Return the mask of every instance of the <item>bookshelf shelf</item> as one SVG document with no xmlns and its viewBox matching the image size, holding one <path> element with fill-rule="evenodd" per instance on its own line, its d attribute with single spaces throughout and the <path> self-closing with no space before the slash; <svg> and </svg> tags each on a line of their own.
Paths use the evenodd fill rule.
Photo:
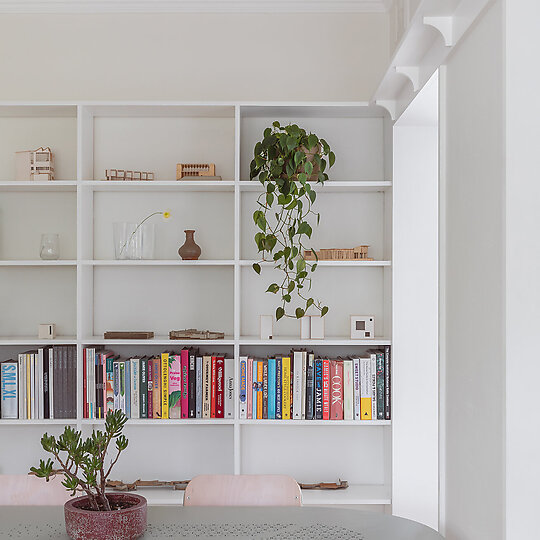
<svg viewBox="0 0 540 540">
<path fill-rule="evenodd" d="M 44 260 L 0 260 L 0 266 L 42 266 L 46 267 L 63 266 L 76 266 L 78 261 L 74 260 L 50 260 L 52 261 Z"/>
<path fill-rule="evenodd" d="M 226 259 L 220 260 L 171 260 L 160 260 L 155 259 L 151 260 L 86 260 L 82 261 L 82 264 L 88 266 L 151 266 L 234 266 L 235 261 Z"/>
<path fill-rule="evenodd" d="M 0 181 L 0 191 L 42 192 L 43 191 L 76 191 L 77 187 L 77 181 L 58 181 L 53 181 Z"/>
<path fill-rule="evenodd" d="M 392 188 L 392 181 L 336 181 L 328 180 L 324 185 L 316 183 L 309 184 L 318 193 L 339 193 L 362 192 L 383 192 Z M 239 181 L 240 191 L 263 192 L 263 186 L 257 181 Z"/>
<path fill-rule="evenodd" d="M 355 260 L 347 261 L 341 261 L 338 260 L 334 261 L 318 261 L 317 264 L 320 267 L 357 267 L 361 268 L 366 267 L 389 267 L 392 265 L 391 261 L 353 261 Z M 239 262 L 240 266 L 245 266 L 250 267 L 256 262 L 263 266 L 273 267 L 275 262 L 269 261 L 260 262 L 257 260 L 240 260 Z"/>
<path fill-rule="evenodd" d="M 82 181 L 80 185 L 85 188 L 100 192 L 146 191 L 152 191 L 173 192 L 177 191 L 194 192 L 201 192 L 214 191 L 219 192 L 223 191 L 230 192 L 234 191 L 235 185 L 235 181 L 179 181 L 171 180 L 169 181 Z"/>
<path fill-rule="evenodd" d="M 193 346 L 204 345 L 211 345 L 218 349 L 220 345 L 225 346 L 229 346 L 234 345 L 235 342 L 232 336 L 225 335 L 225 339 L 215 340 L 171 340 L 166 336 L 157 336 L 152 339 L 105 339 L 100 336 L 91 336 L 93 337 L 83 339 L 81 343 L 84 345 L 156 345 L 180 346 L 189 345 Z"/>
<path fill-rule="evenodd" d="M 371 420 L 367 421 L 361 420 L 293 420 L 274 420 L 238 420 L 237 422 L 241 425 L 248 425 L 285 426 L 289 427 L 300 426 L 328 426 L 337 427 L 350 426 L 359 427 L 382 426 L 391 426 L 391 420 Z"/>
<path fill-rule="evenodd" d="M 330 337 L 323 339 L 315 339 L 303 340 L 296 337 L 279 337 L 269 340 L 262 340 L 254 336 L 242 336 L 239 341 L 239 345 L 250 345 L 297 346 L 307 347 L 326 346 L 378 346 L 391 345 L 391 338 L 377 337 L 373 339 L 364 339 L 352 340 L 346 337 Z"/>
<path fill-rule="evenodd" d="M 75 425 L 79 422 L 75 419 L 40 419 L 42 420 L 30 419 L 21 420 L 15 419 L 0 419 L 0 425 L 9 426 L 24 426 L 35 425 L 39 426 L 46 425 L 57 425 L 61 426 L 66 425 Z"/>
<path fill-rule="evenodd" d="M 68 345 L 77 344 L 76 336 L 60 336 L 54 339 L 41 340 L 36 337 L 29 336 L 13 337 L 0 337 L 0 345 L 13 346 L 24 346 L 51 345 Z"/>
<path fill-rule="evenodd" d="M 177 427 L 181 425 L 188 426 L 215 426 L 232 425 L 235 423 L 234 419 L 129 419 L 126 425 L 133 426 L 158 426 Z M 84 425 L 97 425 L 104 424 L 105 421 L 101 419 L 82 419 L 81 422 Z"/>
</svg>

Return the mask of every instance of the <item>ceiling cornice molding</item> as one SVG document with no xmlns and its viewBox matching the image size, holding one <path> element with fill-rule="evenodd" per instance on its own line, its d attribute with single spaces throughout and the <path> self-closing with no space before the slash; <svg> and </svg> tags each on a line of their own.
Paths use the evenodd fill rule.
<svg viewBox="0 0 540 540">
<path fill-rule="evenodd" d="M 391 0 L 0 0 L 0 13 L 381 13 L 387 11 Z"/>
</svg>

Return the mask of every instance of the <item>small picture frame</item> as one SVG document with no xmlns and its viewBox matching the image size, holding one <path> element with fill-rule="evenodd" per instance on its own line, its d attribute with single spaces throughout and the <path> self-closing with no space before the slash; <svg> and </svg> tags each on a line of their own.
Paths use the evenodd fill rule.
<svg viewBox="0 0 540 540">
<path fill-rule="evenodd" d="M 373 339 L 375 335 L 375 317 L 372 315 L 351 315 L 350 320 L 350 325 L 351 339 Z"/>
<path fill-rule="evenodd" d="M 54 339 L 56 336 L 56 326 L 53 322 L 49 324 L 39 324 L 38 331 L 38 339 Z"/>
</svg>

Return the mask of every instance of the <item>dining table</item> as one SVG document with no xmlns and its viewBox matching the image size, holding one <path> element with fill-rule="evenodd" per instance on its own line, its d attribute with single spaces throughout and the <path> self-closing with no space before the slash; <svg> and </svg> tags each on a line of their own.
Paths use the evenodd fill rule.
<svg viewBox="0 0 540 540">
<path fill-rule="evenodd" d="M 147 512 L 148 524 L 143 539 L 197 538 L 274 539 L 295 539 L 410 540 L 439 540 L 443 538 L 436 531 L 426 526 L 410 520 L 372 511 L 323 507 L 215 507 L 149 506 Z M 68 539 L 65 529 L 63 506 L 5 506 L 0 508 L 0 539 Z"/>
</svg>

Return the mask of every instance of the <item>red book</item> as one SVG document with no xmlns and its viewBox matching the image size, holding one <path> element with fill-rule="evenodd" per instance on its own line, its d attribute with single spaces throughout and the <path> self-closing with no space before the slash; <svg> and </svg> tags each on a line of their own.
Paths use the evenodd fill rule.
<svg viewBox="0 0 540 540">
<path fill-rule="evenodd" d="M 343 365 L 342 361 L 332 360 L 330 362 L 330 419 L 335 420 L 343 420 Z"/>
<path fill-rule="evenodd" d="M 189 406 L 188 397 L 188 391 L 189 355 L 189 350 L 184 348 L 181 352 L 181 383 L 182 387 L 181 408 L 181 418 L 188 418 L 188 412 Z"/>
<path fill-rule="evenodd" d="M 86 347 L 83 350 L 83 417 L 88 419 L 88 411 L 87 390 L 87 372 L 86 351 Z"/>
<path fill-rule="evenodd" d="M 148 388 L 147 409 L 147 418 L 153 418 L 153 363 L 151 357 L 147 363 L 147 378 Z"/>
<path fill-rule="evenodd" d="M 329 420 L 330 416 L 330 393 L 329 389 L 330 375 L 330 363 L 328 359 L 324 359 L 323 362 L 322 385 L 323 409 L 323 420 Z"/>
<path fill-rule="evenodd" d="M 211 418 L 216 418 L 216 402 L 217 380 L 217 371 L 216 367 L 217 361 L 217 357 L 212 356 L 211 363 Z"/>
<path fill-rule="evenodd" d="M 216 418 L 224 418 L 224 357 L 217 357 L 216 362 L 216 372 L 217 370 L 216 379 Z"/>
<path fill-rule="evenodd" d="M 102 394 L 103 398 L 102 411 L 102 418 L 106 418 L 107 408 L 107 382 L 106 365 L 107 353 L 103 354 L 100 354 L 101 363 L 102 377 Z"/>
</svg>

